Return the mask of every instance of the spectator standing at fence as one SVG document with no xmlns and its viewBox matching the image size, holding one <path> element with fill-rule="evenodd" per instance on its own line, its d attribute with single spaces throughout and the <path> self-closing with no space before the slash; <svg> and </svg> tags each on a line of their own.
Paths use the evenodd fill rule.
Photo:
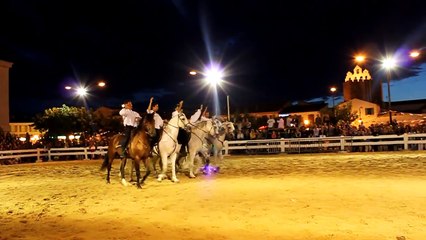
<svg viewBox="0 0 426 240">
<path fill-rule="evenodd" d="M 284 119 L 281 117 L 278 122 L 278 128 L 280 129 L 284 129 Z"/>
<path fill-rule="evenodd" d="M 292 120 L 293 120 L 291 116 L 288 116 L 286 120 L 286 126 L 288 127 L 292 127 Z"/>
<path fill-rule="evenodd" d="M 250 132 L 250 139 L 253 140 L 257 138 L 257 134 L 255 130 L 256 129 L 251 129 Z"/>
<path fill-rule="evenodd" d="M 236 138 L 238 139 L 236 140 L 244 140 L 244 132 L 243 134 L 242 130 L 238 130 Z"/>
<path fill-rule="evenodd" d="M 275 123 L 276 123 L 275 119 L 271 116 L 270 115 L 268 121 L 267 119 L 268 128 L 273 128 Z"/>
</svg>

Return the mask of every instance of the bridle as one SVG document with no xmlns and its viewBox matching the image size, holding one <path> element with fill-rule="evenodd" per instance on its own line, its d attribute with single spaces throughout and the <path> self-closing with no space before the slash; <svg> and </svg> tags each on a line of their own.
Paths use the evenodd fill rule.
<svg viewBox="0 0 426 240">
<path fill-rule="evenodd" d="M 215 126 L 214 125 L 212 120 L 209 120 L 210 123 L 211 121 L 211 126 L 209 130 L 207 130 L 207 131 L 200 127 L 196 124 L 189 123 L 189 125 L 190 125 L 206 134 L 207 135 L 211 134 L 212 128 L 213 130 Z M 204 143 L 203 139 L 196 133 L 192 131 L 191 130 L 191 134 L 195 135 L 197 138 L 198 139 L 203 143 Z M 205 124 L 207 124 L 207 121 L 205 121 Z M 207 139 L 206 136 L 205 139 Z M 202 123 L 204 122 L 199 122 Z"/>
</svg>

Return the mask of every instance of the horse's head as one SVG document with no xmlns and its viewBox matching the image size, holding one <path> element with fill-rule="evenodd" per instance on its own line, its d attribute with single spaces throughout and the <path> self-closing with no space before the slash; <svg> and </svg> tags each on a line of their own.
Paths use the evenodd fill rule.
<svg viewBox="0 0 426 240">
<path fill-rule="evenodd" d="M 179 128 L 185 128 L 189 123 L 189 122 L 186 116 L 183 112 L 181 112 L 177 115 L 178 119 L 178 123 L 177 123 Z"/>
<path fill-rule="evenodd" d="M 193 125 L 195 129 L 198 129 L 207 134 L 213 136 L 213 137 L 217 135 L 216 127 L 214 123 L 211 119 L 207 120 L 200 121 L 195 124 L 190 124 Z"/>
<path fill-rule="evenodd" d="M 142 127 L 145 132 L 151 137 L 155 137 L 156 133 L 155 127 L 154 114 L 152 113 L 148 113 L 146 114 L 145 114 L 142 120 Z"/>
<path fill-rule="evenodd" d="M 207 121 L 206 122 L 206 128 L 208 132 L 209 135 L 213 136 L 217 135 L 218 131 L 217 132 L 217 127 L 213 120 L 209 120 Z"/>
</svg>

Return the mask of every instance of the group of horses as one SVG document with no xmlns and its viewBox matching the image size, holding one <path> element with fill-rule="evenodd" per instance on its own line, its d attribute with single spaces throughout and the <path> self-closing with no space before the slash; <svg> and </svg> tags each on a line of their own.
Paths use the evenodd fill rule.
<svg viewBox="0 0 426 240">
<path fill-rule="evenodd" d="M 136 185 L 139 189 L 151 172 L 156 171 L 157 164 L 160 163 L 161 172 L 157 175 L 157 180 L 161 181 L 167 177 L 167 169 L 169 162 L 171 165 L 171 181 L 175 182 L 179 181 L 176 175 L 176 165 L 178 156 L 182 145 L 178 143 L 178 134 L 180 128 L 185 129 L 190 135 L 188 146 L 188 154 L 183 163 L 179 164 L 182 168 L 187 168 L 189 171 L 188 176 L 194 179 L 199 172 L 199 165 L 195 163 L 195 159 L 204 160 L 207 166 L 209 162 L 211 146 L 213 146 L 214 156 L 222 158 L 221 154 L 226 136 L 233 133 L 235 129 L 233 123 L 228 121 L 222 122 L 211 119 L 190 123 L 184 113 L 180 113 L 170 119 L 167 124 L 163 127 L 159 141 L 152 148 L 150 140 L 156 136 L 153 114 L 145 113 L 140 121 L 138 126 L 134 131 L 128 145 L 128 157 L 121 158 L 120 173 L 121 179 L 121 183 L 126 186 L 129 184 L 125 178 L 125 168 L 128 158 L 133 159 L 133 164 L 136 174 Z M 108 150 L 101 167 L 101 171 L 107 169 L 106 181 L 110 184 L 110 174 L 113 161 L 117 154 L 121 155 L 121 148 L 119 146 L 124 136 L 120 133 L 112 137 L 108 146 Z M 142 161 L 146 169 L 145 175 L 141 178 L 140 167 Z"/>
</svg>

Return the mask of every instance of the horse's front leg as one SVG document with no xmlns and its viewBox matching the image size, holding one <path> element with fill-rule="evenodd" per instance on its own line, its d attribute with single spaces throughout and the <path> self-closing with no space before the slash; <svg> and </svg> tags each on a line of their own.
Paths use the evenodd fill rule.
<svg viewBox="0 0 426 240">
<path fill-rule="evenodd" d="M 171 162 L 171 167 L 172 175 L 172 179 L 171 177 L 172 182 L 179 182 L 179 181 L 176 175 L 176 162 L 177 154 L 176 152 L 174 153 L 170 156 Z"/>
<path fill-rule="evenodd" d="M 137 188 L 141 189 L 142 188 L 140 182 L 141 175 L 140 174 L 140 160 L 141 159 L 138 158 L 134 159 L 133 163 L 135 167 L 136 175 L 136 182 Z"/>
<path fill-rule="evenodd" d="M 105 156 L 105 160 L 103 161 L 107 162 L 107 172 L 106 181 L 109 185 L 110 181 L 110 174 L 112 166 L 112 162 L 113 158 L 109 157 L 109 153 L 108 152 Z"/>
<path fill-rule="evenodd" d="M 189 157 L 188 169 L 189 167 L 189 176 L 190 178 L 194 178 L 196 177 L 194 173 L 194 161 L 196 152 L 194 151 L 190 151 L 189 154 L 188 159 Z"/>
<path fill-rule="evenodd" d="M 152 162 L 150 158 L 146 158 L 144 161 L 145 165 L 144 163 L 146 170 L 146 172 L 141 181 L 141 184 L 143 184 L 146 179 L 150 174 L 152 170 L 153 166 Z"/>
<path fill-rule="evenodd" d="M 125 178 L 125 168 L 127 160 L 127 158 L 122 158 L 121 161 L 120 171 L 121 181 L 122 185 L 127 186 L 128 186 L 128 184 Z"/>
<path fill-rule="evenodd" d="M 161 167 L 162 165 L 161 173 L 158 175 L 157 180 L 157 181 L 161 182 L 161 181 L 168 176 L 166 176 L 167 168 L 167 162 L 168 158 L 167 153 L 163 153 L 160 155 L 161 159 Z"/>
</svg>

